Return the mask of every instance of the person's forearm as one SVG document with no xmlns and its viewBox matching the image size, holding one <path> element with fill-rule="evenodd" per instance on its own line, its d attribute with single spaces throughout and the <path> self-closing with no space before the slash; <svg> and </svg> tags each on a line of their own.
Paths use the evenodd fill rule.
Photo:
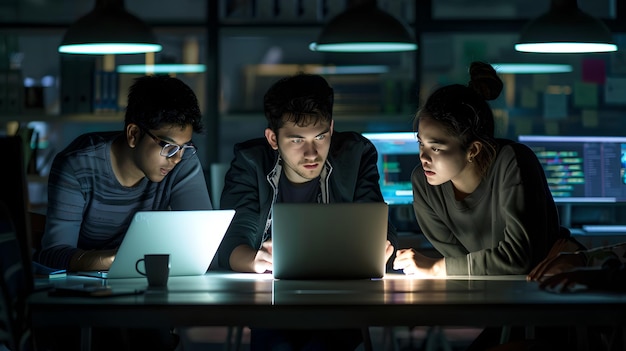
<svg viewBox="0 0 626 351">
<path fill-rule="evenodd" d="M 430 270 L 430 274 L 436 277 L 443 277 L 447 276 L 445 261 L 445 258 L 441 258 L 434 263 Z"/>
<path fill-rule="evenodd" d="M 89 251 L 79 250 L 70 258 L 69 269 L 71 271 L 85 271 L 104 270 L 108 270 L 115 258 L 116 250 L 93 250 Z"/>
<path fill-rule="evenodd" d="M 240 245 L 235 248 L 232 252 L 229 259 L 229 263 L 233 271 L 242 272 L 255 272 L 254 267 L 254 262 L 257 251 L 251 247 L 247 245 Z"/>
</svg>

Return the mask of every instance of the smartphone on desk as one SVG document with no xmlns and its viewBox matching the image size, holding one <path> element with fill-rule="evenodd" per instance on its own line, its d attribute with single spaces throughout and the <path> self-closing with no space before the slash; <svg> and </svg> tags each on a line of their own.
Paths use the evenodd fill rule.
<svg viewBox="0 0 626 351">
<path fill-rule="evenodd" d="M 56 287 L 52 290 L 49 291 L 49 296 L 66 297 L 105 297 L 129 295 L 135 295 L 144 293 L 144 290 L 138 289 L 118 289 L 120 288 L 113 289 L 111 286 L 99 284 L 80 284 L 76 285 L 61 287 Z"/>
</svg>

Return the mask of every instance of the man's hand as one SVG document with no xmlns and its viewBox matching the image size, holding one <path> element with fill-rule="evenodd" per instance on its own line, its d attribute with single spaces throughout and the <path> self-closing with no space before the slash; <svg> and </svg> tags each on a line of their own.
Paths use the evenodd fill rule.
<svg viewBox="0 0 626 351">
<path fill-rule="evenodd" d="M 108 270 L 114 260 L 117 253 L 117 249 L 112 249 L 110 250 L 92 250 L 88 251 L 82 250 L 78 250 L 72 257 L 69 264 L 69 271 L 83 271 L 104 270 Z"/>
<path fill-rule="evenodd" d="M 446 276 L 445 261 L 443 258 L 431 258 L 420 253 L 413 249 L 401 249 L 398 250 L 394 261 L 393 268 L 397 270 L 403 270 L 404 273 L 408 275 L 418 275 L 431 277 Z"/>
<path fill-rule="evenodd" d="M 255 256 L 253 266 L 254 264 L 254 272 L 259 273 L 271 272 L 273 269 L 272 244 L 271 239 L 264 242 L 261 247 L 257 252 Z"/>
<path fill-rule="evenodd" d="M 527 276 L 527 280 L 532 281 L 538 281 L 544 279 L 547 275 L 552 275 L 571 270 L 575 268 L 584 267 L 586 266 L 586 258 L 583 252 L 562 252 L 554 256 L 546 258 L 535 267 Z"/>
<path fill-rule="evenodd" d="M 239 245 L 233 250 L 230 256 L 229 262 L 232 270 L 239 272 L 248 272 L 263 273 L 272 271 L 272 243 L 270 239 L 269 241 L 264 242 L 259 250 L 254 249 L 248 245 Z"/>
</svg>

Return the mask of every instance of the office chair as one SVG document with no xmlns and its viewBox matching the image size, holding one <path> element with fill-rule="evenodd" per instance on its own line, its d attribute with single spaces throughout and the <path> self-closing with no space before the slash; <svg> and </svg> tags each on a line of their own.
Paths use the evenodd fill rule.
<svg viewBox="0 0 626 351">
<path fill-rule="evenodd" d="M 0 345 L 3 344 L 12 351 L 30 351 L 35 350 L 31 329 L 31 322 L 27 299 L 33 291 L 33 277 L 30 268 L 30 258 L 22 255 L 24 243 L 19 237 L 8 207 L 0 201 L 0 270 L 1 274 L 0 285 Z"/>
<path fill-rule="evenodd" d="M 230 163 L 213 163 L 210 167 L 210 189 L 212 204 L 214 209 L 220 209 L 220 199 L 221 195 L 224 185 L 224 180 L 226 173 L 230 167 Z"/>
<path fill-rule="evenodd" d="M 31 331 L 29 310 L 27 303 L 27 299 L 33 291 L 34 287 L 31 259 L 32 259 L 30 229 L 30 222 L 28 214 L 28 196 L 22 139 L 18 136 L 11 137 L 0 137 L 0 150 L 3 150 L 3 162 L 7 171 L 2 172 L 2 188 L 0 192 L 0 270 L 1 274 L 0 283 L 0 342 L 13 351 L 30 350 L 35 349 Z"/>
<path fill-rule="evenodd" d="M 30 219 L 28 209 L 29 205 L 28 188 L 24 158 L 24 145 L 21 137 L 17 136 L 10 136 L 6 137 L 0 137 L 0 150 L 2 150 L 3 166 L 4 171 L 0 177 L 0 201 L 4 202 L 8 208 L 9 214 L 12 219 L 19 239 L 27 245 L 21 248 L 23 257 L 31 257 L 32 240 L 31 236 Z M 31 268 L 29 263 L 27 268 Z"/>
</svg>

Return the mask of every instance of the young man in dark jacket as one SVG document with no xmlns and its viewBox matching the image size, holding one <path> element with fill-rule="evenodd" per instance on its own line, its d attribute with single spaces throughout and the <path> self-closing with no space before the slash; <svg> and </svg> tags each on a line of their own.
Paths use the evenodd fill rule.
<svg viewBox="0 0 626 351">
<path fill-rule="evenodd" d="M 236 145 L 234 152 L 235 156 L 225 177 L 225 183 L 220 202 L 222 208 L 235 209 L 236 214 L 218 251 L 218 260 L 221 267 L 241 272 L 263 272 L 272 271 L 271 237 L 271 209 L 275 202 L 309 202 L 328 203 L 351 202 L 384 202 L 379 186 L 379 175 L 377 169 L 377 152 L 374 145 L 367 139 L 355 132 L 337 132 L 333 130 L 332 108 L 333 102 L 333 90 L 320 75 L 299 74 L 278 80 L 267 92 L 264 99 L 265 115 L 268 121 L 264 138 L 253 139 Z M 397 235 L 394 227 L 389 223 L 386 257 L 390 258 L 397 243 Z"/>
<path fill-rule="evenodd" d="M 220 267 L 234 271 L 263 273 L 272 271 L 271 211 L 274 203 L 283 202 L 345 203 L 350 202 L 383 202 L 377 168 L 377 152 L 374 145 L 367 139 L 355 132 L 336 132 L 333 128 L 332 109 L 334 96 L 333 90 L 322 76 L 306 74 L 298 74 L 280 80 L 270 87 L 264 98 L 264 108 L 268 126 L 265 130 L 265 138 L 254 139 L 235 145 L 234 158 L 225 177 L 225 183 L 220 202 L 223 208 L 237 211 L 217 253 Z M 279 346 L 294 349 L 310 347 L 352 349 L 361 341 L 360 330 L 340 331 L 336 330 L 316 331 L 276 331 L 252 329 L 251 345 L 254 350 L 274 349 Z M 394 227 L 389 223 L 385 252 L 387 260 L 391 257 L 397 244 L 397 235 Z M 322 218 L 309 218 L 309 220 L 325 220 Z"/>
</svg>

